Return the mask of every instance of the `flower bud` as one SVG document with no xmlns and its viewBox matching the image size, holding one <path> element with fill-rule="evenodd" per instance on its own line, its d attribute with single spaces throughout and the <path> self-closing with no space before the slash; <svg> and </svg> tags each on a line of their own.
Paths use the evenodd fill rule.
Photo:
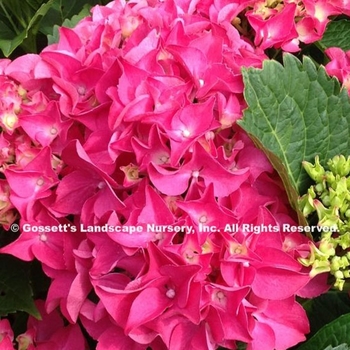
<svg viewBox="0 0 350 350">
<path fill-rule="evenodd" d="M 344 287 L 345 281 L 344 279 L 336 279 L 336 282 L 334 283 L 334 287 L 340 289 L 338 290 L 342 291 Z"/>
<path fill-rule="evenodd" d="M 335 192 L 331 187 L 329 192 L 330 194 L 330 206 L 336 207 L 339 208 L 342 206 L 344 200 L 343 196 L 338 196 L 336 192 Z"/>
<path fill-rule="evenodd" d="M 322 200 L 323 205 L 327 207 L 330 206 L 331 202 L 330 201 L 330 197 L 328 191 L 327 193 L 325 192 L 322 194 L 324 195 L 319 198 Z"/>
<path fill-rule="evenodd" d="M 334 244 L 328 241 L 329 240 L 322 239 L 319 246 L 319 250 L 324 254 L 328 256 L 332 256 L 335 255 L 335 251 Z"/>
<path fill-rule="evenodd" d="M 340 269 L 340 257 L 336 256 L 334 256 L 331 261 L 331 271 L 334 273 Z"/>
<path fill-rule="evenodd" d="M 309 195 L 311 194 L 306 194 L 299 198 L 298 203 L 300 211 L 303 213 L 304 217 L 307 217 L 316 210 L 313 204 L 313 198 Z"/>
<path fill-rule="evenodd" d="M 319 274 L 327 272 L 330 272 L 330 265 L 329 261 L 320 260 L 316 260 L 314 264 L 313 263 L 312 268 L 309 274 L 311 276 L 309 277 L 314 277 Z"/>
<path fill-rule="evenodd" d="M 346 232 L 342 234 L 336 239 L 337 243 L 341 246 L 343 250 L 350 248 L 350 233 L 348 232 Z"/>
<path fill-rule="evenodd" d="M 349 266 L 350 264 L 349 260 L 344 256 L 342 256 L 341 259 L 341 264 L 342 268 L 345 268 Z"/>
<path fill-rule="evenodd" d="M 314 187 L 314 188 L 318 195 L 321 195 L 326 189 L 323 183 L 317 183 Z"/>
<path fill-rule="evenodd" d="M 338 213 L 338 209 L 333 207 L 334 208 L 325 208 L 325 206 L 319 200 L 315 199 L 313 202 L 315 208 L 317 212 L 318 218 L 320 219 L 318 225 L 321 226 L 326 226 L 331 227 L 337 225 L 338 225 L 339 221 L 340 221 Z"/>
<path fill-rule="evenodd" d="M 345 278 L 350 278 L 350 270 L 346 270 L 344 271 L 343 272 Z"/>
<path fill-rule="evenodd" d="M 305 161 L 302 162 L 302 164 L 305 170 L 314 181 L 318 182 L 322 182 L 323 178 L 323 177 L 325 174 L 325 170 L 321 165 L 319 162 L 319 156 L 316 156 L 315 159 L 315 165 L 312 164 L 312 163 Z"/>
<path fill-rule="evenodd" d="M 325 177 L 324 177 L 326 182 L 332 187 L 336 185 L 336 179 L 335 175 L 331 172 L 327 171 L 329 172 L 326 172 Z"/>
<path fill-rule="evenodd" d="M 347 159 L 342 155 L 337 155 L 327 162 L 327 164 L 330 170 L 335 174 L 341 176 L 347 176 L 350 172 L 350 155 Z"/>
</svg>

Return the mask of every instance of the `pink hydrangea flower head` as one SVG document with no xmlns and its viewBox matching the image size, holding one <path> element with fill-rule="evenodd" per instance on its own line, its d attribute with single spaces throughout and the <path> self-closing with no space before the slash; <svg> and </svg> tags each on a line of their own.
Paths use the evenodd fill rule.
<svg viewBox="0 0 350 350">
<path fill-rule="evenodd" d="M 268 6 L 266 11 L 259 9 L 259 7 L 254 10 L 248 11 L 247 18 L 254 29 L 256 33 L 254 40 L 255 44 L 263 49 L 266 49 L 272 47 L 282 47 L 282 50 L 286 45 L 288 51 L 299 51 L 298 45 L 294 45 L 294 41 L 298 36 L 295 26 L 294 20 L 296 8 L 296 4 L 292 3 L 284 3 L 286 4 L 279 3 L 276 8 L 270 9 Z M 257 4 L 263 3 L 262 6 L 265 6 L 263 1 Z"/>
<path fill-rule="evenodd" d="M 348 91 L 350 95 L 350 51 L 344 52 L 342 49 L 336 47 L 325 49 L 325 53 L 329 56 L 330 62 L 324 67 L 329 75 L 334 76 L 339 80 Z"/>
<path fill-rule="evenodd" d="M 7 228 L 18 218 L 21 230 L 17 239 L 0 250 L 26 261 L 37 259 L 51 280 L 46 300 L 37 302 L 43 321 L 29 318 L 27 331 L 16 339 L 23 348 L 82 350 L 86 344 L 80 328 L 81 324 L 97 344 L 97 349 L 197 349 L 236 348 L 236 341 L 246 341 L 248 349 L 285 349 L 303 340 L 309 329 L 306 316 L 295 298 L 319 295 L 328 288 L 325 275 L 312 279 L 308 268 L 302 266 L 297 259 L 308 254 L 310 240 L 298 233 L 291 234 L 281 231 L 282 223 L 297 224 L 280 180 L 265 156 L 236 124 L 246 106 L 243 93 L 242 67 L 260 67 L 267 57 L 263 51 L 272 48 L 298 52 L 300 42 L 313 42 L 322 34 L 330 16 L 339 12 L 345 1 L 307 1 L 303 3 L 275 1 L 180 0 L 154 1 L 117 1 L 92 8 L 92 13 L 74 28 L 60 28 L 60 40 L 37 55 L 29 54 L 12 61 L 0 60 L 0 165 L 3 177 L 0 181 L 0 221 Z M 330 49 L 331 62 L 327 68 L 346 84 L 348 61 L 347 53 Z M 0 342 L 13 342 L 13 335 L 4 321 L 0 330 Z"/>
</svg>

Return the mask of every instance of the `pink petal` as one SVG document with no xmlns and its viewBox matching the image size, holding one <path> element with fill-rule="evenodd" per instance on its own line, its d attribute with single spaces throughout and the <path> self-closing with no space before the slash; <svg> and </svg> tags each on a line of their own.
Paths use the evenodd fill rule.
<svg viewBox="0 0 350 350">
<path fill-rule="evenodd" d="M 255 322 L 254 328 L 253 329 L 251 333 L 253 338 L 252 342 L 248 343 L 247 348 L 247 350 L 270 350 L 275 348 L 275 336 L 273 331 L 271 327 L 267 324 L 260 322 Z"/>
<path fill-rule="evenodd" d="M 287 298 L 297 294 L 299 290 L 305 286 L 310 280 L 309 275 L 300 273 L 286 269 L 270 267 L 263 267 L 257 270 L 255 278 L 252 284 L 252 289 L 255 294 L 261 298 L 266 299 L 279 300 Z"/>
<path fill-rule="evenodd" d="M 171 304 L 172 300 L 166 296 L 166 291 L 162 292 L 157 288 L 147 288 L 140 293 L 135 299 L 132 304 L 127 322 L 125 331 L 128 332 L 137 327 L 143 324 L 152 320 L 163 313 Z"/>
<path fill-rule="evenodd" d="M 131 339 L 125 335 L 123 329 L 116 326 L 112 326 L 105 331 L 98 339 L 98 343 L 96 349 L 97 350 L 144 350 L 146 346 L 137 344 Z"/>
</svg>

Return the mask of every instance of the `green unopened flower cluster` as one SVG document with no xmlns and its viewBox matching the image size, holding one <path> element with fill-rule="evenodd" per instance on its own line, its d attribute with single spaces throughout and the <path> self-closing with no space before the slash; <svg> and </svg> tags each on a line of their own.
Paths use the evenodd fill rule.
<svg viewBox="0 0 350 350">
<path fill-rule="evenodd" d="M 318 226 L 322 228 L 320 240 L 318 244 L 312 244 L 310 257 L 299 260 L 306 266 L 312 266 L 311 274 L 315 276 L 320 273 L 329 272 L 334 276 L 335 280 L 334 287 L 343 290 L 346 282 L 350 282 L 350 171 L 350 155 L 347 159 L 342 155 L 334 157 L 327 162 L 328 169 L 326 169 L 320 164 L 318 155 L 315 158 L 315 164 L 304 161 L 303 166 L 306 171 L 315 182 L 308 190 L 308 192 L 299 199 L 299 207 L 305 217 L 307 217 L 312 213 L 316 212 L 318 217 Z"/>
</svg>

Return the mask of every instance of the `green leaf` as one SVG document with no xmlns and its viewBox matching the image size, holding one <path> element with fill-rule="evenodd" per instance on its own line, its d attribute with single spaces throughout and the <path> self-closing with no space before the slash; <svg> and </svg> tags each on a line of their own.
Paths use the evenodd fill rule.
<svg viewBox="0 0 350 350">
<path fill-rule="evenodd" d="M 0 49 L 7 58 L 15 49 L 17 47 L 21 44 L 25 36 L 25 33 L 21 33 L 21 34 L 16 36 L 16 32 L 15 34 L 4 22 L 0 20 Z"/>
<path fill-rule="evenodd" d="M 332 347 L 331 345 L 324 349 L 325 350 L 348 350 L 350 349 L 348 345 L 349 344 L 342 343 L 344 344 L 338 345 L 340 346 Z"/>
<path fill-rule="evenodd" d="M 81 10 L 80 11 L 80 12 L 70 18 L 67 18 L 63 21 L 62 26 L 70 28 L 74 28 L 82 19 L 91 15 L 90 11 L 92 6 L 88 4 L 85 4 Z"/>
<path fill-rule="evenodd" d="M 248 107 L 244 112 L 243 119 L 238 122 L 241 127 L 246 130 L 253 140 L 265 153 L 282 178 L 292 206 L 297 210 L 300 222 L 306 224 L 305 220 L 297 208 L 297 201 L 299 194 L 305 193 L 310 184 L 309 177 L 302 167 L 302 160 L 313 161 L 315 156 L 319 155 L 321 163 L 325 164 L 327 160 L 337 154 L 349 154 L 350 146 L 350 107 L 349 98 L 345 90 L 340 90 L 340 83 L 336 80 L 328 77 L 323 67 L 317 68 L 310 58 L 304 56 L 303 63 L 291 54 L 284 54 L 283 59 L 283 65 L 273 60 L 265 61 L 262 69 L 249 68 L 243 70 L 243 76 L 245 87 L 244 94 Z"/>
<path fill-rule="evenodd" d="M 47 35 L 48 45 L 50 45 L 58 42 L 59 40 L 59 30 L 60 26 L 56 25 L 55 24 L 52 28 L 51 34 L 49 34 Z"/>
<path fill-rule="evenodd" d="M 307 301 L 302 302 L 302 305 L 307 313 L 310 324 L 311 331 L 309 335 L 313 335 L 326 324 L 330 323 L 336 319 L 340 316 L 345 314 L 350 313 L 350 298 L 348 292 L 330 291 L 327 293 L 323 294 L 316 298 L 305 300 Z"/>
<path fill-rule="evenodd" d="M 67 25 L 66 19 L 72 19 L 73 16 L 78 15 L 79 20 L 86 16 L 90 14 L 90 8 L 96 5 L 102 3 L 107 3 L 107 1 L 90 0 L 77 0 L 73 1 L 69 0 L 54 0 L 53 4 L 50 10 L 45 17 L 41 23 L 40 31 L 46 35 L 55 37 L 55 33 L 53 30 L 53 26 L 63 26 L 72 27 L 69 25 Z M 50 36 L 50 41 L 55 42 L 53 38 Z"/>
<path fill-rule="evenodd" d="M 25 29 L 30 21 L 33 15 L 37 10 L 45 1 L 43 0 L 12 0 L 10 1 L 0 0 L 0 6 L 2 10 L 6 16 L 9 22 L 12 26 L 14 31 L 19 27 L 21 27 L 21 29 Z"/>
<path fill-rule="evenodd" d="M 27 1 L 17 0 L 6 1 L 0 0 L 0 9 L 2 13 L 0 25 L 0 47 L 5 57 L 9 57 L 17 47 L 22 46 L 28 52 L 36 52 L 36 45 L 35 36 L 38 30 L 40 21 L 51 7 L 54 0 L 45 1 L 25 0 Z"/>
<path fill-rule="evenodd" d="M 102 5 L 107 4 L 110 0 L 12 0 L 0 0 L 0 49 L 5 57 L 10 57 L 19 46 L 25 52 L 37 52 L 37 44 L 39 48 L 47 45 L 47 37 L 49 36 L 49 43 L 56 42 L 58 35 L 57 26 L 65 25 L 70 27 L 89 14 L 87 10 L 98 4 Z M 63 23 L 67 19 L 72 19 L 72 23 Z"/>
<path fill-rule="evenodd" d="M 239 341 L 236 342 L 237 350 L 246 350 L 247 346 L 247 344 Z"/>
<path fill-rule="evenodd" d="M 27 32 L 31 29 L 35 28 L 37 30 L 39 26 L 38 23 L 42 18 L 43 17 L 45 16 L 52 6 L 54 0 L 49 0 L 49 1 L 41 5 L 36 11 L 33 16 L 29 20 L 27 28 L 26 27 Z"/>
<path fill-rule="evenodd" d="M 35 47 L 36 52 L 35 35 L 37 34 L 41 20 L 46 14 L 48 12 L 52 5 L 53 0 L 51 0 L 46 3 L 40 6 L 36 12 L 30 20 L 27 27 L 25 31 L 25 38 L 27 38 L 33 42 L 33 44 L 29 46 L 31 47 Z M 26 42 L 21 43 L 25 46 Z"/>
<path fill-rule="evenodd" d="M 299 346 L 297 350 L 305 350 L 326 349 L 331 345 L 331 349 L 341 345 L 340 349 L 344 348 L 345 344 L 348 345 L 350 344 L 350 313 L 345 315 L 341 316 L 332 322 L 326 325 L 320 330 L 308 341 Z"/>
<path fill-rule="evenodd" d="M 29 264 L 19 260 L 9 255 L 0 254 L 0 316 L 4 316 L 17 311 L 24 311 L 37 318 L 40 319 L 40 315 L 36 307 L 32 298 L 33 293 L 30 285 L 29 274 Z"/>
<path fill-rule="evenodd" d="M 331 21 L 328 25 L 323 37 L 318 43 L 325 49 L 331 47 L 338 47 L 345 51 L 350 50 L 350 43 L 349 39 L 350 35 L 350 20 L 341 20 L 337 21 Z"/>
<path fill-rule="evenodd" d="M 73 28 L 77 25 L 79 21 L 86 17 L 90 15 L 91 6 L 87 4 L 86 4 L 78 14 L 73 16 L 71 19 L 65 19 L 62 24 L 62 27 Z M 58 25 L 54 25 L 52 29 L 51 27 L 51 33 L 53 34 L 48 34 L 47 36 L 48 40 L 48 44 L 50 44 L 57 43 L 59 39 L 59 27 Z"/>
</svg>

